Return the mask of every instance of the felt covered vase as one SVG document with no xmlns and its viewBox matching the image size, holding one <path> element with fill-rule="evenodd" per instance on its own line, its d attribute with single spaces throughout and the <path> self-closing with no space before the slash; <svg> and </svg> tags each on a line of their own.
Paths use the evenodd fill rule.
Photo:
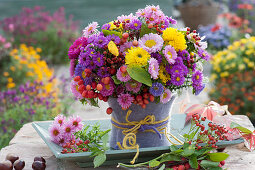
<svg viewBox="0 0 255 170">
<path fill-rule="evenodd" d="M 152 102 L 147 105 L 145 109 L 138 105 L 132 104 L 128 110 L 122 110 L 121 106 L 117 103 L 117 98 L 109 98 L 108 103 L 110 107 L 112 107 L 113 111 L 111 115 L 111 119 L 112 127 L 110 139 L 110 147 L 116 149 L 120 149 L 124 142 L 128 145 L 133 145 L 131 141 L 128 137 L 130 134 L 135 136 L 135 143 L 139 145 L 140 148 L 152 147 L 167 146 L 171 145 L 164 134 L 165 130 L 169 131 L 170 121 L 170 114 L 173 102 L 174 102 L 175 96 L 172 96 L 169 102 L 165 103 L 166 104 L 160 103 Z M 123 139 L 126 137 L 127 139 Z"/>
</svg>

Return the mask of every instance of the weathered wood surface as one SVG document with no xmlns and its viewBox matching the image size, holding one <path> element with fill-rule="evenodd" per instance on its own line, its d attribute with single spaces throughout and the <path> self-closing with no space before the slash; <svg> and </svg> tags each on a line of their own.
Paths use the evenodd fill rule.
<svg viewBox="0 0 255 170">
<path fill-rule="evenodd" d="M 3 148 L 0 152 L 0 161 L 3 161 L 8 153 L 14 153 L 20 156 L 20 159 L 24 159 L 26 163 L 25 170 L 31 170 L 32 163 L 35 156 L 42 156 L 46 158 L 47 164 L 47 169 L 51 170 L 55 170 L 59 169 L 64 170 L 78 170 L 82 169 L 77 166 L 74 162 L 64 162 L 58 161 L 50 150 L 44 142 L 39 136 L 33 128 L 30 122 L 29 124 L 25 124 L 10 142 L 9 146 Z M 226 161 L 226 168 L 233 170 L 241 170 L 239 169 L 251 170 L 255 169 L 255 152 L 249 152 L 249 150 L 244 147 L 244 144 L 238 144 L 240 145 L 230 146 L 226 148 L 225 152 L 231 155 Z M 242 126 L 252 129 L 254 128 L 248 118 L 245 116 L 237 115 L 242 121 Z M 117 167 L 112 166 L 110 167 L 102 167 L 99 169 L 114 169 Z M 94 169 L 92 168 L 85 168 L 88 169 Z"/>
</svg>

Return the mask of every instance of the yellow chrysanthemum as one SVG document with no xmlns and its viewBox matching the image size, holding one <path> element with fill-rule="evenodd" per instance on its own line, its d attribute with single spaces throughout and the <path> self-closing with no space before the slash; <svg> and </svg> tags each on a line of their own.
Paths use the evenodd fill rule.
<svg viewBox="0 0 255 170">
<path fill-rule="evenodd" d="M 159 76 L 159 77 L 164 84 L 166 84 L 167 81 L 171 80 L 170 76 L 166 71 L 164 66 L 162 65 L 160 65 Z"/>
<path fill-rule="evenodd" d="M 182 50 L 181 51 L 186 49 L 187 47 L 185 37 L 183 34 L 176 29 L 174 28 L 167 28 L 167 29 L 163 31 L 162 37 L 164 41 L 168 42 L 168 44 L 174 47 L 176 51 Z"/>
<path fill-rule="evenodd" d="M 126 54 L 125 59 L 125 63 L 128 65 L 136 65 L 143 66 L 147 65 L 148 60 L 150 59 L 150 55 L 147 51 L 140 47 L 131 47 Z"/>
<path fill-rule="evenodd" d="M 119 56 L 119 51 L 116 45 L 113 41 L 110 41 L 108 44 L 108 49 L 110 53 L 116 56 Z"/>
</svg>

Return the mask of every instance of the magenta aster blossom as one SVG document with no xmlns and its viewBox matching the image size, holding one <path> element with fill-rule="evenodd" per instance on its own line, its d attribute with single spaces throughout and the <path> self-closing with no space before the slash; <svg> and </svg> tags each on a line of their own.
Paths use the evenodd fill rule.
<svg viewBox="0 0 255 170">
<path fill-rule="evenodd" d="M 119 104 L 122 108 L 122 109 L 126 110 L 127 109 L 131 106 L 133 101 L 134 101 L 134 99 L 131 95 L 127 93 L 128 94 L 121 93 L 123 94 L 118 95 L 118 99 L 117 100 Z"/>
<path fill-rule="evenodd" d="M 198 51 L 199 58 L 200 57 L 205 60 L 208 61 L 210 58 L 209 54 L 204 50 L 201 48 L 199 48 Z"/>
<path fill-rule="evenodd" d="M 106 67 L 100 67 L 102 68 L 98 69 L 97 75 L 101 78 L 108 77 L 110 76 L 110 74 L 107 69 Z"/>
<path fill-rule="evenodd" d="M 90 35 L 95 33 L 97 28 L 99 27 L 97 22 L 93 22 L 86 27 L 85 28 L 83 31 L 83 36 L 88 38 Z"/>
<path fill-rule="evenodd" d="M 108 42 L 112 41 L 116 44 L 119 44 L 121 40 L 120 39 L 119 37 L 113 34 L 114 35 L 109 35 L 106 37 L 108 40 Z"/>
<path fill-rule="evenodd" d="M 152 58 L 148 61 L 149 65 L 148 72 L 150 73 L 151 77 L 151 78 L 156 79 L 158 78 L 159 72 L 159 66 L 158 61 L 154 58 Z"/>
<path fill-rule="evenodd" d="M 121 82 L 126 82 L 130 80 L 131 78 L 128 73 L 127 71 L 124 73 L 121 72 L 120 67 L 117 71 L 117 74 L 116 75 L 118 80 L 123 81 Z"/>
<path fill-rule="evenodd" d="M 60 114 L 54 118 L 54 122 L 60 125 L 61 127 L 65 122 L 66 117 L 63 115 Z"/>
<path fill-rule="evenodd" d="M 120 53 L 121 51 L 124 55 L 127 51 L 128 53 L 128 50 L 132 47 L 134 47 L 132 42 L 128 42 L 124 43 L 124 44 L 120 46 Z"/>
<path fill-rule="evenodd" d="M 171 97 L 171 91 L 169 89 L 165 89 L 164 93 L 160 96 L 160 102 L 162 103 L 166 103 L 170 101 Z"/>
<path fill-rule="evenodd" d="M 81 50 L 81 49 L 79 48 L 84 47 L 87 45 L 87 38 L 83 37 L 81 37 L 76 40 L 75 41 L 69 48 L 68 55 L 70 60 L 71 59 L 77 59 L 79 57 Z"/>
<path fill-rule="evenodd" d="M 176 57 L 177 59 L 177 54 L 174 48 L 175 47 L 170 46 L 172 45 L 167 45 L 163 51 L 163 53 L 169 64 L 174 64 L 175 62 Z"/>
<path fill-rule="evenodd" d="M 56 143 L 58 143 L 58 142 L 61 138 L 63 134 L 63 130 L 59 124 L 57 123 L 53 123 L 49 128 L 50 136 L 52 141 Z"/>
<path fill-rule="evenodd" d="M 113 94 L 115 87 L 113 80 L 111 79 L 109 84 L 105 84 L 101 82 L 101 84 L 103 85 L 103 89 L 99 92 L 104 96 L 109 96 Z"/>
<path fill-rule="evenodd" d="M 104 24 L 101 28 L 103 30 L 104 29 L 105 30 L 109 30 L 111 25 L 107 23 L 108 24 Z"/>
<path fill-rule="evenodd" d="M 184 74 L 179 73 L 175 73 L 171 75 L 171 83 L 176 86 L 180 86 L 184 83 L 185 79 L 186 78 L 182 75 Z"/>
<path fill-rule="evenodd" d="M 78 83 L 72 80 L 71 84 L 71 88 L 70 88 L 72 93 L 73 93 L 74 96 L 79 100 L 83 98 L 82 96 L 78 90 Z"/>
<path fill-rule="evenodd" d="M 192 76 L 192 80 L 193 84 L 200 85 L 201 84 L 203 79 L 203 75 L 201 71 L 197 70 Z"/>
<path fill-rule="evenodd" d="M 143 84 L 134 80 L 130 80 L 132 81 L 128 81 L 125 86 L 126 86 L 126 90 L 129 91 L 133 91 L 131 92 L 138 93 L 139 92 L 142 85 Z"/>
<path fill-rule="evenodd" d="M 83 126 L 81 117 L 77 116 L 74 116 L 70 117 L 68 121 L 70 121 L 71 122 L 73 127 L 74 127 L 75 131 L 81 130 Z"/>
<path fill-rule="evenodd" d="M 138 19 L 134 19 L 130 22 L 129 26 L 130 28 L 136 30 L 140 30 L 142 25 L 142 22 Z"/>
<path fill-rule="evenodd" d="M 151 5 L 149 5 L 144 8 L 145 9 L 140 9 L 136 12 L 136 16 L 143 18 L 150 23 L 155 24 L 160 24 L 162 20 L 164 23 L 165 17 L 164 13 L 163 13 L 158 5 L 157 6 Z"/>
<path fill-rule="evenodd" d="M 70 75 L 72 78 L 74 76 L 75 64 L 75 59 L 71 59 L 70 61 L 70 65 L 69 69 Z"/>
<path fill-rule="evenodd" d="M 73 126 L 72 122 L 68 121 L 64 123 L 62 129 L 63 127 L 63 132 L 64 134 L 62 135 L 67 136 L 72 136 L 73 132 L 75 132 L 75 128 Z"/>
<path fill-rule="evenodd" d="M 104 62 L 104 61 L 103 59 L 104 55 L 98 52 L 97 54 L 93 56 L 93 62 L 99 67 L 103 66 Z"/>
<path fill-rule="evenodd" d="M 141 38 L 140 38 L 139 42 L 139 46 L 144 49 L 148 52 L 150 53 L 154 53 L 161 50 L 163 45 L 164 41 L 161 36 L 157 34 L 149 33 L 150 34 L 146 34 Z"/>
</svg>

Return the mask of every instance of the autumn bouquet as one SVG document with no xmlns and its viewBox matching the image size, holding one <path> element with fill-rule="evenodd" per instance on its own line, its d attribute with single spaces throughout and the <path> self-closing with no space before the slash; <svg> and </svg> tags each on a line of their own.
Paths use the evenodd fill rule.
<svg viewBox="0 0 255 170">
<path fill-rule="evenodd" d="M 177 22 L 173 19 L 165 15 L 158 6 L 150 5 L 143 9 L 139 9 L 136 14 L 122 15 L 115 20 L 105 24 L 99 29 L 98 23 L 94 22 L 88 25 L 83 31 L 83 36 L 79 38 L 70 46 L 68 55 L 70 60 L 70 72 L 73 79 L 71 84 L 72 93 L 83 103 L 88 103 L 94 106 L 98 106 L 98 100 L 108 101 L 109 98 L 117 98 L 118 103 L 124 111 L 134 104 L 138 104 L 144 109 L 149 102 L 155 101 L 165 103 L 169 101 L 171 97 L 171 93 L 184 88 L 192 87 L 195 94 L 199 94 L 204 88 L 202 68 L 201 64 L 204 60 L 208 60 L 209 56 L 206 51 L 207 43 L 202 41 L 195 29 L 192 31 L 188 28 L 178 29 L 173 27 Z M 113 111 L 109 107 L 106 112 L 109 114 Z"/>
</svg>

